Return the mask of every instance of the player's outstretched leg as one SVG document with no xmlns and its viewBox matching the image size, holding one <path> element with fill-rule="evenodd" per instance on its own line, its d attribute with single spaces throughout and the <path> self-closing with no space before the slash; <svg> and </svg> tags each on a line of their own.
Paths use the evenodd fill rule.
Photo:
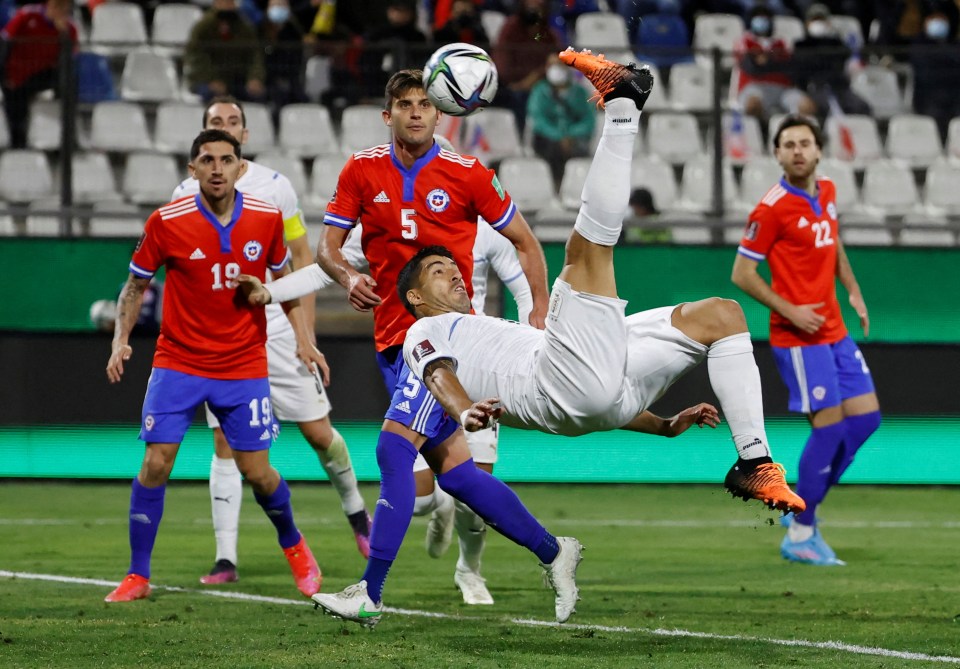
<svg viewBox="0 0 960 669">
<path fill-rule="evenodd" d="M 612 248 L 619 240 L 630 191 L 630 174 L 635 140 L 638 133 L 641 110 L 654 85 L 650 69 L 616 64 L 587 51 L 577 52 L 569 49 L 559 54 L 562 61 L 584 73 L 596 88 L 605 111 L 603 130 L 583 187 L 580 209 L 566 249 L 565 265 L 559 278 L 574 291 L 604 297 L 617 297 Z"/>
</svg>

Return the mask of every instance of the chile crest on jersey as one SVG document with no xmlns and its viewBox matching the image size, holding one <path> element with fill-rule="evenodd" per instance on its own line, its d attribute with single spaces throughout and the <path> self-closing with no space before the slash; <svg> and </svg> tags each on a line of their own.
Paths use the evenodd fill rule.
<svg viewBox="0 0 960 669">
<path fill-rule="evenodd" d="M 451 199 L 448 193 L 443 188 L 435 188 L 428 193 L 426 197 L 426 203 L 430 210 L 436 213 L 444 212 L 450 205 Z"/>
</svg>

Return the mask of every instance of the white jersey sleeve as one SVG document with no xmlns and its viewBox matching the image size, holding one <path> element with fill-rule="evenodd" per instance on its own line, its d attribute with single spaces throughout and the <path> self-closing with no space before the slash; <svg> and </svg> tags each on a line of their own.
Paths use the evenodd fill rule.
<svg viewBox="0 0 960 669">
<path fill-rule="evenodd" d="M 449 359 L 456 365 L 457 361 L 449 347 L 449 341 L 445 331 L 449 328 L 449 319 L 443 316 L 420 319 L 408 329 L 403 347 L 404 360 L 410 370 L 417 376 L 422 379 L 425 368 L 431 363 L 443 359 Z"/>
<path fill-rule="evenodd" d="M 472 305 L 476 314 L 482 314 L 486 296 L 486 267 L 483 261 L 489 264 L 506 287 L 510 290 L 517 305 L 519 322 L 527 323 L 532 307 L 532 294 L 513 245 L 507 238 L 497 232 L 485 221 L 481 218 L 477 226 L 477 235 L 474 250 L 475 278 L 478 269 L 483 269 L 483 278 L 481 282 L 474 280 L 474 292 Z"/>
<path fill-rule="evenodd" d="M 199 182 L 194 177 L 189 177 L 184 180 L 175 188 L 171 197 L 171 201 L 190 195 L 196 195 L 199 191 Z"/>
</svg>

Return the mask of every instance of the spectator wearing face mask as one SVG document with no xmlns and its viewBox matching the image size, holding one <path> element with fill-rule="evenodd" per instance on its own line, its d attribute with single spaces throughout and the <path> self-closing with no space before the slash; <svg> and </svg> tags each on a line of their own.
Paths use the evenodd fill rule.
<svg viewBox="0 0 960 669">
<path fill-rule="evenodd" d="M 739 104 L 744 112 L 764 121 L 773 113 L 781 112 L 812 114 L 816 111 L 814 103 L 795 86 L 790 72 L 792 55 L 786 41 L 773 36 L 773 13 L 767 6 L 756 6 L 749 12 L 747 30 L 735 46 L 736 76 Z"/>
<path fill-rule="evenodd" d="M 829 109 L 832 96 L 846 114 L 871 114 L 870 106 L 851 90 L 847 64 L 851 56 L 851 50 L 843 41 L 830 21 L 831 15 L 829 8 L 822 4 L 816 3 L 809 7 L 805 15 L 806 37 L 794 44 L 794 68 L 796 85 L 815 103 L 817 113 L 822 119 Z"/>
<path fill-rule="evenodd" d="M 960 88 L 960 50 L 957 38 L 960 11 L 952 1 L 929 2 L 923 25 L 923 34 L 915 42 L 911 50 L 910 58 L 914 73 L 913 109 L 916 113 L 932 116 L 936 121 L 942 137 L 945 142 L 950 119 L 960 115 L 960 96 L 957 92 Z"/>
<path fill-rule="evenodd" d="M 549 163 L 556 186 L 561 182 L 566 161 L 571 158 L 588 156 L 590 152 L 590 142 L 595 122 L 595 107 L 589 100 L 589 93 L 584 87 L 572 80 L 572 69 L 562 64 L 557 54 L 553 53 L 546 58 L 545 76 L 533 86 L 527 103 L 527 117 L 532 129 L 533 151 Z"/>
<path fill-rule="evenodd" d="M 266 85 L 269 99 L 278 112 L 283 105 L 307 101 L 302 79 L 304 52 L 303 43 L 305 32 L 298 20 L 291 13 L 291 8 L 288 0 L 269 0 L 266 10 L 266 16 L 260 27 L 261 42 L 263 46 L 266 72 Z"/>
</svg>

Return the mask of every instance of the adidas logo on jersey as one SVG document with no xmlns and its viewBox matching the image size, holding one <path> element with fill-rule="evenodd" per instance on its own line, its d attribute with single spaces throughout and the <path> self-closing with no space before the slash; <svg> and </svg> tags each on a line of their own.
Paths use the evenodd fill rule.
<svg viewBox="0 0 960 669">
<path fill-rule="evenodd" d="M 399 411 L 409 414 L 411 413 L 410 405 L 408 401 L 404 401 L 394 406 L 394 408 Z"/>
<path fill-rule="evenodd" d="M 808 227 L 810 223 L 805 217 L 801 216 L 798 222 L 798 228 L 801 229 Z"/>
<path fill-rule="evenodd" d="M 190 260 L 197 260 L 206 258 L 205 254 L 202 252 L 200 248 L 196 248 L 192 254 L 189 257 Z"/>
<path fill-rule="evenodd" d="M 264 441 L 271 440 L 272 436 L 271 430 L 269 428 L 264 430 L 259 439 L 260 441 Z"/>
<path fill-rule="evenodd" d="M 391 201 L 385 192 L 386 191 L 381 191 L 373 200 L 374 203 L 390 203 Z"/>
</svg>

